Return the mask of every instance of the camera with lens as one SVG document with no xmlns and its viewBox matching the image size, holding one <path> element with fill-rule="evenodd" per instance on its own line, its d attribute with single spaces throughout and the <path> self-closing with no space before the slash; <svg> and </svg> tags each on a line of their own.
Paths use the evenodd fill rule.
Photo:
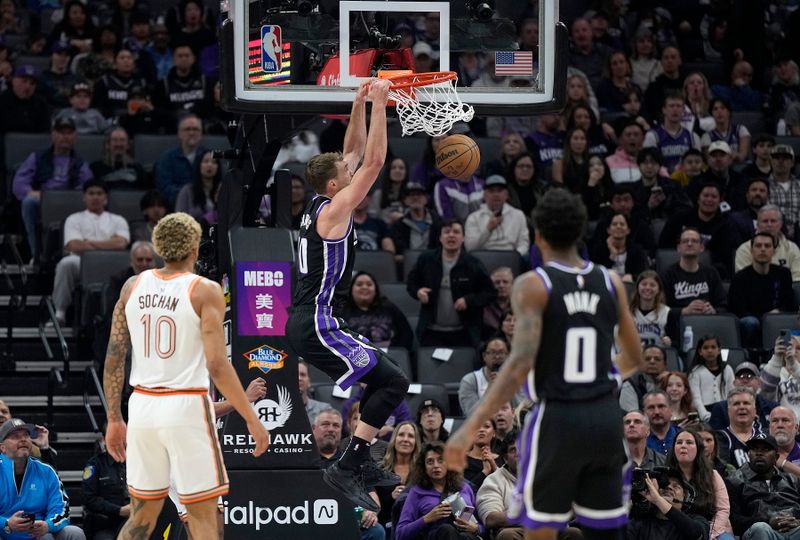
<svg viewBox="0 0 800 540">
<path fill-rule="evenodd" d="M 644 468 L 634 468 L 631 488 L 631 500 L 632 504 L 631 513 L 631 517 L 644 517 L 652 514 L 654 509 L 651 503 L 644 497 L 644 493 L 648 490 L 646 479 L 648 476 L 657 482 L 659 490 L 666 488 L 669 484 L 669 479 L 668 468 L 664 467 L 655 467 L 650 469 Z"/>
</svg>

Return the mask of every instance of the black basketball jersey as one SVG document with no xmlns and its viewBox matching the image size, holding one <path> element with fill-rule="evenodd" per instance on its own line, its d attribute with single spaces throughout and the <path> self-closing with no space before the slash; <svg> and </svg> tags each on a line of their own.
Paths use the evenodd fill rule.
<svg viewBox="0 0 800 540">
<path fill-rule="evenodd" d="M 293 303 L 295 307 L 306 305 L 322 305 L 335 306 L 341 304 L 348 296 L 355 254 L 356 236 L 351 215 L 347 232 L 344 237 L 336 239 L 323 239 L 316 230 L 317 219 L 322 208 L 332 201 L 329 197 L 318 195 L 308 203 L 302 216 L 297 246 L 297 265 L 298 281 L 294 294 Z"/>
<path fill-rule="evenodd" d="M 582 270 L 552 262 L 536 270 L 548 289 L 548 301 L 542 316 L 543 321 L 541 342 L 534 369 L 529 376 L 526 390 L 533 400 L 576 401 L 587 400 L 609 395 L 616 389 L 620 381 L 613 359 L 616 327 L 618 323 L 618 301 L 615 289 L 608 270 L 604 267 L 590 263 Z"/>
</svg>

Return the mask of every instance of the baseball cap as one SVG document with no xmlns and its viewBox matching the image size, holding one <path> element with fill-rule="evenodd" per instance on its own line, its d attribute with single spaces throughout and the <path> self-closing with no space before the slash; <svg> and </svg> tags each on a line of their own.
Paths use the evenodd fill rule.
<svg viewBox="0 0 800 540">
<path fill-rule="evenodd" d="M 87 83 L 83 82 L 78 82 L 73 85 L 71 89 L 70 95 L 75 95 L 81 92 L 85 92 L 89 94 L 92 94 L 91 88 Z"/>
<path fill-rule="evenodd" d="M 738 375 L 742 371 L 751 371 L 754 375 L 758 376 L 760 373 L 760 369 L 753 363 L 748 361 L 740 363 L 736 368 L 734 373 Z"/>
<path fill-rule="evenodd" d="M 709 154 L 716 151 L 721 151 L 729 155 L 731 154 L 731 149 L 728 143 L 724 141 L 715 141 L 710 144 L 708 151 Z"/>
<path fill-rule="evenodd" d="M 423 41 L 418 41 L 412 48 L 412 52 L 415 57 L 421 55 L 426 55 L 429 57 L 433 57 L 433 50 L 431 46 L 427 43 Z"/>
<path fill-rule="evenodd" d="M 16 67 L 13 74 L 14 77 L 27 77 L 35 79 L 38 79 L 38 75 L 36 70 L 34 66 L 30 64 L 23 64 Z"/>
<path fill-rule="evenodd" d="M 54 130 L 68 129 L 75 130 L 76 128 L 74 120 L 70 117 L 64 116 L 60 116 L 53 121 L 52 128 Z"/>
<path fill-rule="evenodd" d="M 403 197 L 413 192 L 418 192 L 427 193 L 427 191 L 423 185 L 419 183 L 415 182 L 408 182 L 403 189 Z"/>
<path fill-rule="evenodd" d="M 21 429 L 27 430 L 32 438 L 35 438 L 36 434 L 36 426 L 18 418 L 11 418 L 0 427 L 0 442 L 4 441 L 12 432 Z"/>
<path fill-rule="evenodd" d="M 70 52 L 71 48 L 70 43 L 65 40 L 60 40 L 53 43 L 51 50 L 52 53 Z"/>
<path fill-rule="evenodd" d="M 419 419 L 421 416 L 423 411 L 428 408 L 434 408 L 438 409 L 440 413 L 444 416 L 444 411 L 441 405 L 437 400 L 433 399 L 425 399 L 420 405 L 417 411 L 417 418 Z"/>
<path fill-rule="evenodd" d="M 770 155 L 789 155 L 793 160 L 795 156 L 793 146 L 786 144 L 777 144 L 770 149 Z"/>
<path fill-rule="evenodd" d="M 496 186 L 507 188 L 508 187 L 506 179 L 502 176 L 497 174 L 493 174 L 488 177 L 485 182 L 485 188 Z"/>
<path fill-rule="evenodd" d="M 769 446 L 776 451 L 780 450 L 779 449 L 778 444 L 776 440 L 773 436 L 765 434 L 758 434 L 748 440 L 746 444 L 749 449 L 759 444 L 764 444 Z"/>
</svg>

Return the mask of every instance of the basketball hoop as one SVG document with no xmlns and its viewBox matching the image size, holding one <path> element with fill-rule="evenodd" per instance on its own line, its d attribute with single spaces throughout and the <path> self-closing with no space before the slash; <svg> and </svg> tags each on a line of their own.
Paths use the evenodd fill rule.
<svg viewBox="0 0 800 540">
<path fill-rule="evenodd" d="M 457 121 L 469 122 L 475 113 L 473 107 L 462 102 L 456 88 L 457 76 L 455 72 L 428 72 L 407 74 L 390 75 L 386 78 L 392 82 L 389 92 L 389 99 L 395 102 L 402 129 L 403 136 L 425 131 L 429 136 L 439 136 L 447 133 Z"/>
</svg>

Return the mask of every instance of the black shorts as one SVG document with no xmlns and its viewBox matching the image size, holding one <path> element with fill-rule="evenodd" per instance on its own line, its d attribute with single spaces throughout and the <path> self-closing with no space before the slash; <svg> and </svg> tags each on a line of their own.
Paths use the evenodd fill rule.
<svg viewBox="0 0 800 540">
<path fill-rule="evenodd" d="M 509 512 L 509 518 L 529 529 L 545 527 L 564 529 L 574 514 L 579 524 L 596 529 L 611 529 L 620 527 L 627 522 L 627 498 L 625 484 L 629 484 L 631 471 L 623 439 L 622 413 L 617 400 L 611 396 L 598 400 L 571 402 L 541 401 L 528 414 L 518 440 L 519 465 L 516 490 Z"/>
<path fill-rule="evenodd" d="M 388 356 L 364 337 L 350 329 L 344 320 L 331 314 L 331 307 L 300 306 L 291 310 L 286 327 L 286 335 L 292 348 L 297 356 L 326 373 L 344 390 L 348 388 L 361 379 L 374 368 L 382 357 L 391 362 Z"/>
</svg>

